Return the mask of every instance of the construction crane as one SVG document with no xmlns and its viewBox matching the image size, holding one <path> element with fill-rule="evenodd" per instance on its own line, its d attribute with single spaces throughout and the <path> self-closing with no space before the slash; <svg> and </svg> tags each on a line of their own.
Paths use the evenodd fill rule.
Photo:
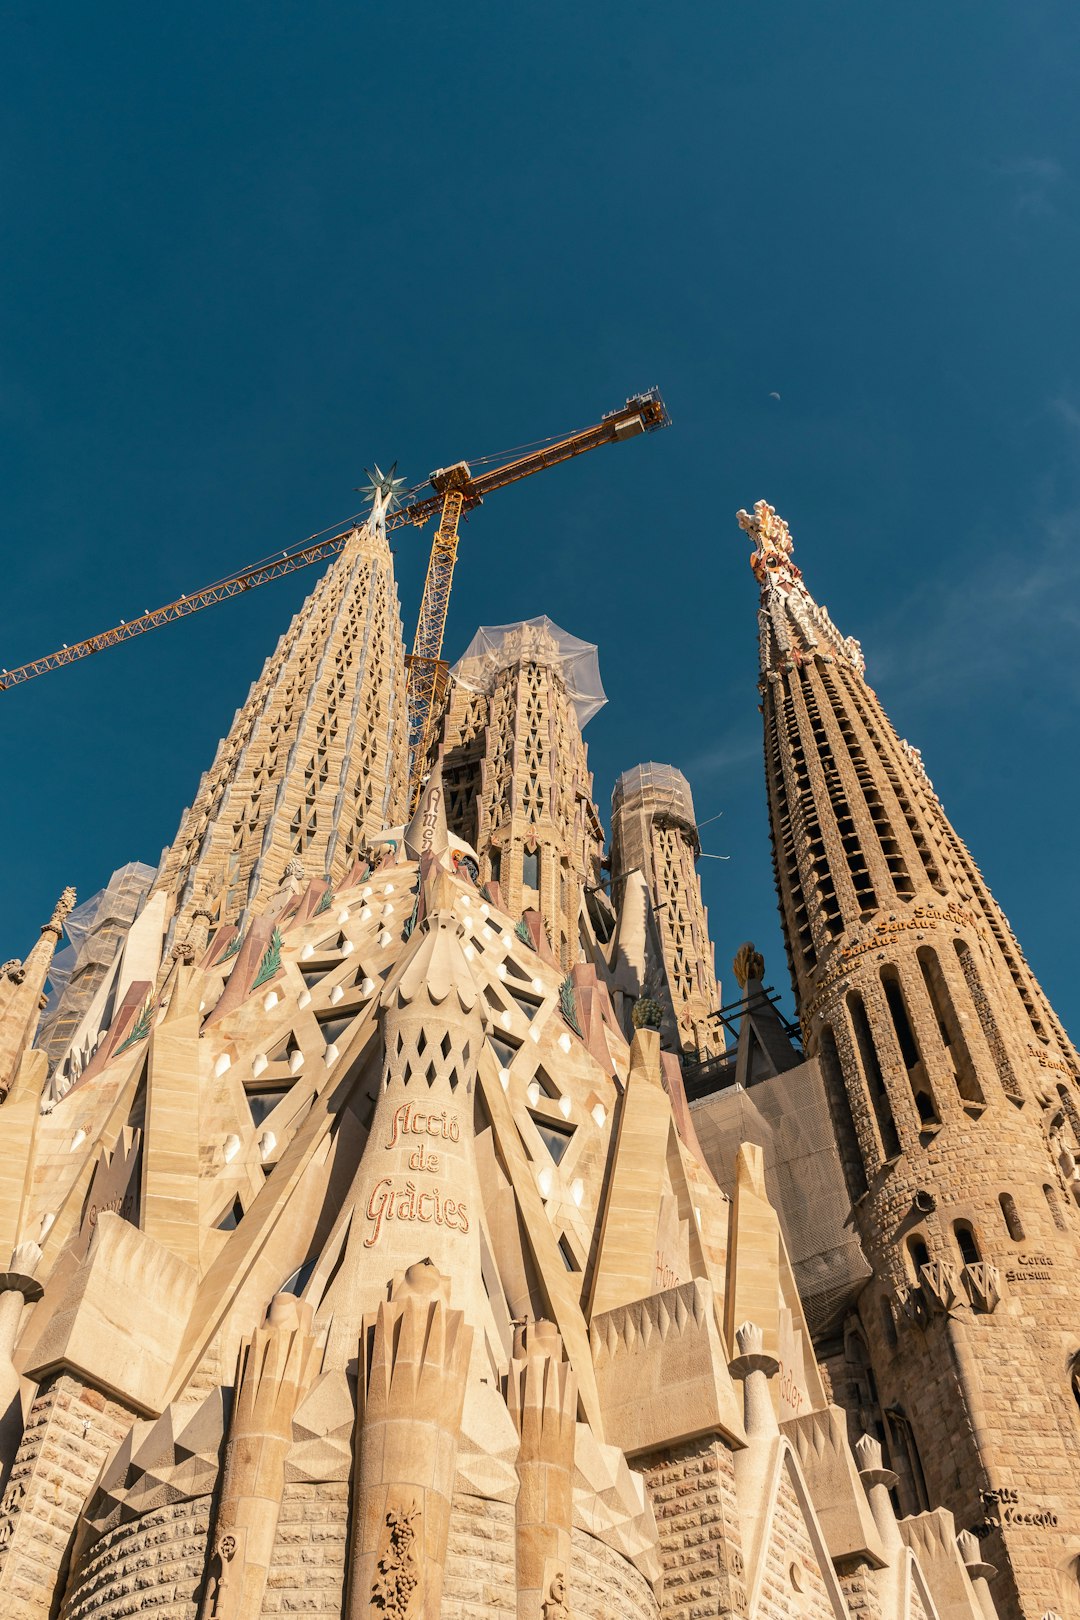
<svg viewBox="0 0 1080 1620">
<path fill-rule="evenodd" d="M 416 806 L 445 691 L 447 666 L 441 655 L 462 516 L 481 504 L 489 493 L 590 450 L 667 426 L 671 421 L 657 388 L 630 397 L 625 405 L 605 414 L 598 423 L 475 474 L 465 461 L 433 472 L 429 481 L 433 493 L 408 495 L 385 519 L 387 531 L 410 525 L 419 527 L 438 514 L 408 673 L 408 702 L 410 755 L 410 810 Z M 282 553 L 277 557 L 233 574 L 155 610 L 18 667 L 0 670 L 0 690 L 10 689 L 52 669 L 56 669 L 340 553 L 356 526 Z"/>
</svg>

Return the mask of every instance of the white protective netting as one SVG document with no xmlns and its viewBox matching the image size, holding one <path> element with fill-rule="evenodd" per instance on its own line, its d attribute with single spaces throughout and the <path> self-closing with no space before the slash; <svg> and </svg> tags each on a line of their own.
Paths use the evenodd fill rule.
<svg viewBox="0 0 1080 1620">
<path fill-rule="evenodd" d="M 85 983 L 80 1000 L 88 1005 L 92 992 L 117 954 L 127 929 L 140 909 L 156 874 L 155 869 L 139 862 L 131 862 L 113 872 L 108 884 L 72 910 L 63 924 L 67 942 L 53 957 L 48 974 L 49 994 L 39 1030 L 38 1043 L 44 1047 L 74 974 Z M 75 1010 L 72 997 L 68 997 L 64 1009 L 67 1022 Z"/>
<path fill-rule="evenodd" d="M 451 669 L 451 677 L 467 690 L 489 694 L 500 671 L 522 660 L 557 666 L 582 728 L 607 701 L 600 676 L 597 646 L 568 634 L 545 615 L 512 624 L 479 628 L 462 657 Z"/>
<path fill-rule="evenodd" d="M 742 1141 L 754 1142 L 763 1149 L 766 1185 L 780 1221 L 809 1328 L 815 1337 L 829 1333 L 871 1273 L 856 1233 L 824 1090 L 814 1064 L 806 1063 L 745 1089 L 735 1085 L 691 1104 L 693 1122 L 710 1168 L 725 1191 L 734 1192 L 736 1155 Z"/>
</svg>

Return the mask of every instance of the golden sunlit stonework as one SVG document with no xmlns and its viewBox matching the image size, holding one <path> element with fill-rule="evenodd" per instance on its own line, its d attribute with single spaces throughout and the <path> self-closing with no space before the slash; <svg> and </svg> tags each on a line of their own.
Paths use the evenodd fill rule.
<svg viewBox="0 0 1080 1620">
<path fill-rule="evenodd" d="M 895 737 L 863 678 L 861 657 L 801 586 L 787 529 L 763 506 L 749 519 L 762 587 L 762 686 L 777 878 L 808 1048 L 798 1052 L 765 987 L 761 955 L 739 953 L 740 1012 L 723 1010 L 695 862 L 700 851 L 689 784 L 671 766 L 634 766 L 617 786 L 607 857 L 582 730 L 602 698 L 594 650 L 543 618 L 482 631 L 452 673 L 439 746 L 411 819 L 402 633 L 379 499 L 288 630 L 233 724 L 144 901 L 48 1052 L 33 1045 L 52 953 L 74 898 L 68 891 L 28 957 L 0 968 L 0 1613 L 7 1619 L 249 1620 L 300 1613 L 321 1620 L 994 1620 L 995 1614 L 1076 1615 L 1078 1415 L 1069 1380 L 1077 1208 L 1075 1056 L 916 759 Z M 824 1239 L 802 1242 L 799 1177 L 783 1174 L 783 1108 L 798 1095 L 833 1111 L 817 1142 Z M 753 1124 L 730 1112 L 757 1096 Z"/>
</svg>

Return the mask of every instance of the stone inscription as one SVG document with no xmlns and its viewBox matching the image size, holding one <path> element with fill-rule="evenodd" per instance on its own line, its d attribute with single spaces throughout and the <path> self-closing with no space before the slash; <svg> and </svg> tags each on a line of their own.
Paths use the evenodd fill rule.
<svg viewBox="0 0 1080 1620">
<path fill-rule="evenodd" d="M 434 1223 L 466 1234 L 469 1230 L 469 1219 L 464 1202 L 444 1195 L 438 1185 L 424 1186 L 409 1178 L 402 1182 L 390 1175 L 380 1179 L 372 1191 L 367 1208 L 367 1216 L 373 1225 L 363 1244 L 369 1249 L 376 1247 L 388 1221 Z M 429 1144 L 432 1140 L 456 1143 L 460 1140 L 460 1123 L 456 1115 L 445 1109 L 438 1112 L 419 1109 L 411 1102 L 398 1107 L 391 1122 L 389 1137 L 383 1144 L 385 1152 L 406 1145 L 409 1137 L 420 1138 L 408 1156 L 408 1169 L 436 1173 L 440 1165 L 440 1155 L 432 1150 Z"/>
<path fill-rule="evenodd" d="M 405 1103 L 397 1109 L 392 1120 L 390 1138 L 383 1146 L 388 1151 L 397 1145 L 401 1138 L 409 1134 L 440 1138 L 454 1142 L 460 1140 L 460 1127 L 457 1117 L 444 1109 L 439 1113 L 430 1113 L 417 1109 L 413 1103 Z"/>
<path fill-rule="evenodd" d="M 419 1190 L 413 1180 L 406 1180 L 403 1187 L 388 1176 L 377 1183 L 369 1199 L 367 1214 L 374 1226 L 364 1242 L 364 1247 L 373 1248 L 380 1239 L 386 1222 L 394 1220 L 438 1224 L 466 1234 L 469 1230 L 469 1221 L 464 1204 L 443 1195 L 438 1187 Z"/>
<path fill-rule="evenodd" d="M 779 1365 L 779 1391 L 781 1399 L 790 1409 L 794 1415 L 799 1415 L 808 1398 L 803 1389 L 797 1384 L 794 1370 L 786 1367 L 782 1360 Z"/>
<path fill-rule="evenodd" d="M 1052 1528 L 1058 1525 L 1058 1516 L 1051 1508 L 1039 1507 L 1026 1509 L 1022 1506 L 1019 1492 L 1010 1488 L 1001 1488 L 994 1490 L 980 1492 L 981 1502 L 986 1511 L 988 1524 L 994 1527 L 1009 1525 L 1019 1525 L 1042 1528 Z"/>
<path fill-rule="evenodd" d="M 438 827 L 439 811 L 443 796 L 442 791 L 437 785 L 428 790 L 421 822 L 420 851 L 424 853 L 432 850 L 435 836 Z"/>
<path fill-rule="evenodd" d="M 112 1211 L 125 1220 L 132 1221 L 135 1214 L 135 1195 L 130 1193 L 125 1196 L 111 1199 L 101 1205 L 91 1204 L 87 1214 L 87 1220 L 90 1227 L 95 1227 L 100 1214 Z"/>
<path fill-rule="evenodd" d="M 864 954 L 880 949 L 890 941 L 909 931 L 921 932 L 933 928 L 966 925 L 985 938 L 981 917 L 951 900 L 947 905 L 937 906 L 930 902 L 914 907 L 908 917 L 881 920 L 875 924 L 871 936 L 843 946 L 839 953 L 839 961 L 830 969 L 805 1007 L 803 1015 L 805 1020 L 815 1015 L 832 987 L 846 976 L 852 963 Z"/>
<path fill-rule="evenodd" d="M 1065 1062 L 1051 1056 L 1029 1042 L 1027 1048 L 1030 1055 L 1034 1057 L 1040 1067 L 1060 1072 L 1068 1078 L 1073 1079 L 1073 1072 Z"/>
<path fill-rule="evenodd" d="M 1035 1254 L 1022 1254 L 1017 1257 L 1017 1267 L 1006 1271 L 1006 1281 L 1010 1283 L 1036 1281 L 1051 1281 L 1050 1269 L 1053 1265 L 1053 1259 L 1047 1255 Z"/>
</svg>

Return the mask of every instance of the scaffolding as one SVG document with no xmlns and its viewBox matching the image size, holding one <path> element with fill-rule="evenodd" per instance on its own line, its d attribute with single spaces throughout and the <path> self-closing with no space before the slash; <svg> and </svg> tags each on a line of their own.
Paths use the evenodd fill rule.
<svg viewBox="0 0 1080 1620">
<path fill-rule="evenodd" d="M 778 1215 L 812 1338 L 819 1343 L 834 1331 L 871 1272 L 855 1231 L 841 1163 L 835 1144 L 824 1088 L 816 1062 L 811 1059 L 747 1087 L 732 1085 L 691 1102 L 692 1119 L 708 1165 L 725 1191 L 734 1194 L 736 1156 L 741 1142 L 754 1142 L 763 1148 L 766 1186 Z"/>
<path fill-rule="evenodd" d="M 154 868 L 133 861 L 115 871 L 106 886 L 72 910 L 64 925 L 68 944 L 54 955 L 49 974 L 50 993 L 40 1023 L 36 1045 L 47 1053 L 51 1066 L 67 1049 L 86 1012 L 115 961 L 130 926 L 140 912 L 156 873 Z"/>
<path fill-rule="evenodd" d="M 450 670 L 451 678 L 465 689 L 490 695 L 500 671 L 521 661 L 557 666 L 580 725 L 582 729 L 607 701 L 600 677 L 597 645 L 579 639 L 564 631 L 546 616 L 541 616 L 511 624 L 478 628 L 461 659 Z"/>
</svg>

